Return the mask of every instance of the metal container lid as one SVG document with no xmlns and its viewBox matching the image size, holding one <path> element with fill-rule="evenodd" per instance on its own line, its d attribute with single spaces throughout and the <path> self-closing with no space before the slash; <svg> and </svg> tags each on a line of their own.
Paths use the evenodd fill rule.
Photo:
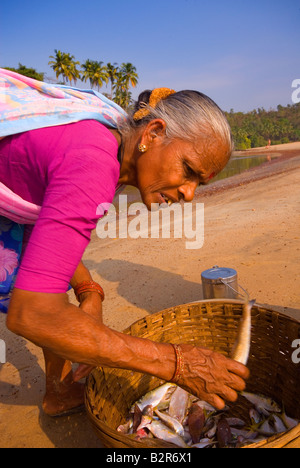
<svg viewBox="0 0 300 468">
<path fill-rule="evenodd" d="M 237 278 L 237 273 L 235 269 L 230 268 L 214 266 L 213 268 L 204 271 L 201 275 L 202 279 L 203 279 L 207 282 L 214 284 L 219 284 L 223 282 L 229 283 L 235 281 Z"/>
</svg>

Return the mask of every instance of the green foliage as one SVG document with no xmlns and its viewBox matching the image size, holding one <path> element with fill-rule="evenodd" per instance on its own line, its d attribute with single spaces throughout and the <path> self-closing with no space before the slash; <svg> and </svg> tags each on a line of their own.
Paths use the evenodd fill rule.
<svg viewBox="0 0 300 468">
<path fill-rule="evenodd" d="M 76 67 L 81 63 L 74 60 L 74 56 L 69 54 L 70 53 L 65 53 L 55 49 L 55 56 L 50 56 L 53 60 L 48 62 L 56 73 L 57 80 L 61 76 L 62 76 L 64 84 L 68 79 L 71 84 L 73 80 L 76 85 L 76 81 L 80 78 L 80 71 Z"/>
<path fill-rule="evenodd" d="M 88 59 L 81 65 L 82 69 L 82 73 L 81 80 L 85 81 L 89 80 L 91 88 L 97 85 L 98 91 L 103 85 L 103 83 L 107 83 L 109 78 L 107 71 L 105 66 L 103 66 L 103 62 L 93 61 Z"/>
<path fill-rule="evenodd" d="M 229 113 L 225 113 L 231 127 L 235 143 L 236 149 L 240 150 L 267 145 L 270 139 L 271 144 L 287 143 L 300 140 L 300 103 L 292 105 L 284 106 L 278 105 L 276 110 L 267 111 L 262 108 L 246 113 L 238 112 L 235 113 L 232 108 Z"/>
<path fill-rule="evenodd" d="M 65 84 L 68 79 L 70 83 L 79 79 L 84 82 L 89 81 L 91 88 L 95 87 L 99 90 L 105 84 L 110 83 L 111 91 L 109 98 L 113 100 L 122 107 L 126 109 L 131 105 L 131 98 L 130 87 L 135 87 L 138 81 L 138 75 L 134 66 L 130 63 L 123 63 L 120 67 L 115 63 L 113 64 L 109 62 L 106 66 L 100 61 L 96 61 L 88 59 L 82 64 L 80 71 L 75 67 L 81 64 L 73 59 L 75 57 L 67 53 L 55 50 L 55 55 L 49 57 L 52 59 L 49 63 L 55 72 L 57 80 L 61 75 Z"/>
<path fill-rule="evenodd" d="M 43 81 L 44 79 L 44 73 L 40 73 L 38 72 L 33 68 L 29 68 L 19 63 L 19 67 L 16 69 L 17 68 L 13 68 L 5 67 L 5 69 L 15 72 L 28 77 L 31 78 L 35 79 L 39 81 Z"/>
</svg>

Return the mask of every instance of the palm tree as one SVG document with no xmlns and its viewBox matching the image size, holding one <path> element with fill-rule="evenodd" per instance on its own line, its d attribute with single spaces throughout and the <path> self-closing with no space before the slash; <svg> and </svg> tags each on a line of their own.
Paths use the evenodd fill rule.
<svg viewBox="0 0 300 468">
<path fill-rule="evenodd" d="M 77 78 L 80 78 L 80 72 L 75 66 L 81 64 L 77 61 L 74 61 L 74 56 L 67 53 L 61 52 L 60 50 L 54 49 L 55 56 L 49 56 L 53 59 L 47 63 L 52 66 L 51 67 L 56 73 L 57 80 L 61 74 L 65 85 L 67 79 L 71 83 L 73 80 L 76 84 Z"/>
<path fill-rule="evenodd" d="M 133 87 L 135 87 L 138 81 L 138 76 L 136 72 L 136 67 L 135 67 L 130 63 L 122 63 L 121 67 L 121 71 L 124 77 L 127 89 L 129 88 L 129 84 L 130 85 Z"/>
<path fill-rule="evenodd" d="M 126 79 L 120 69 L 116 74 L 116 79 L 113 86 L 114 94 L 114 98 L 113 98 L 116 103 L 122 107 L 125 108 L 127 107 L 127 97 L 128 95 L 125 80 Z"/>
<path fill-rule="evenodd" d="M 51 65 L 51 67 L 56 73 L 56 78 L 58 79 L 61 74 L 63 78 L 63 82 L 65 83 L 65 79 L 66 77 L 65 72 L 67 68 L 68 65 L 66 59 L 66 54 L 62 53 L 59 49 L 59 52 L 56 48 L 54 51 L 56 56 L 52 56 L 48 57 L 53 59 L 54 60 L 48 62 L 48 65 Z"/>
<path fill-rule="evenodd" d="M 87 59 L 85 63 L 82 64 L 83 72 L 82 78 L 83 76 L 85 83 L 88 79 L 89 80 L 91 88 L 95 86 L 99 87 L 98 88 L 98 92 L 101 87 L 102 87 L 104 82 L 107 83 L 108 81 L 108 74 L 105 66 L 103 66 L 103 62 L 93 61 Z"/>
<path fill-rule="evenodd" d="M 111 90 L 110 97 L 112 100 L 113 89 L 114 83 L 117 78 L 118 68 L 117 63 L 111 64 L 109 61 L 106 66 L 108 78 L 110 82 L 111 86 Z"/>
<path fill-rule="evenodd" d="M 81 79 L 80 73 L 80 69 L 79 71 L 76 67 L 76 65 L 80 65 L 80 62 L 78 61 L 74 61 L 74 56 L 70 56 L 70 54 L 67 54 L 67 57 L 69 61 L 69 68 L 67 77 L 71 83 L 73 80 L 76 85 L 77 79 Z"/>
<path fill-rule="evenodd" d="M 134 87 L 137 85 L 138 76 L 136 72 L 136 68 L 130 63 L 123 63 L 120 68 L 116 75 L 117 77 L 114 86 L 115 91 L 115 95 L 114 100 L 121 106 L 125 108 L 129 106 L 131 98 L 131 94 L 129 90 L 130 85 Z"/>
<path fill-rule="evenodd" d="M 82 81 L 87 82 L 85 81 L 89 80 L 91 88 L 93 85 L 93 71 L 92 66 L 93 62 L 89 59 L 88 59 L 83 63 L 81 64 L 82 70 Z"/>
<path fill-rule="evenodd" d="M 106 66 L 102 64 L 104 63 L 101 61 L 97 62 L 96 60 L 93 64 L 93 68 L 94 74 L 93 83 L 96 87 L 97 85 L 98 91 L 103 85 L 103 84 L 108 82 L 108 76 Z"/>
</svg>

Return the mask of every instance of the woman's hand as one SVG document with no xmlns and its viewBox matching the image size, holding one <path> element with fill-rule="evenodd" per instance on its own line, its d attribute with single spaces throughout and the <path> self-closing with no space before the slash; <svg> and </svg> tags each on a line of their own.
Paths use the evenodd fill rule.
<svg viewBox="0 0 300 468">
<path fill-rule="evenodd" d="M 178 385 L 199 398 L 209 403 L 217 409 L 223 409 L 225 405 L 225 401 L 235 402 L 238 396 L 237 392 L 241 391 L 245 389 L 245 381 L 249 376 L 249 371 L 245 366 L 222 355 L 205 348 L 201 348 L 186 344 L 179 345 L 182 352 L 184 365 L 183 370 L 178 382 Z"/>
</svg>

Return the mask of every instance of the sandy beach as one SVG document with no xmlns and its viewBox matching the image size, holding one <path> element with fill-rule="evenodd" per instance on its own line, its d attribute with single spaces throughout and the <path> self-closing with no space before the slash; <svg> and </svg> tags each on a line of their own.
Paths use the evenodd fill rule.
<svg viewBox="0 0 300 468">
<path fill-rule="evenodd" d="M 300 142 L 272 147 L 247 150 L 243 154 L 271 154 L 277 157 L 243 173 L 200 189 L 194 202 L 204 202 L 204 246 L 199 249 L 189 250 L 185 248 L 185 239 L 99 239 L 94 235 L 84 257 L 84 262 L 91 272 L 95 281 L 99 281 L 105 290 L 104 319 L 107 325 L 121 331 L 138 319 L 166 308 L 202 299 L 201 272 L 216 265 L 237 269 L 239 282 L 259 304 L 266 305 L 300 320 Z M 85 413 L 54 419 L 45 416 L 41 408 L 44 386 L 43 358 L 41 350 L 31 343 L 7 331 L 5 327 L 5 316 L 0 313 L 0 338 L 7 343 L 7 363 L 0 366 L 0 447 L 83 448 L 102 447 L 92 429 Z M 69 298 L 74 301 L 72 291 Z"/>
</svg>

